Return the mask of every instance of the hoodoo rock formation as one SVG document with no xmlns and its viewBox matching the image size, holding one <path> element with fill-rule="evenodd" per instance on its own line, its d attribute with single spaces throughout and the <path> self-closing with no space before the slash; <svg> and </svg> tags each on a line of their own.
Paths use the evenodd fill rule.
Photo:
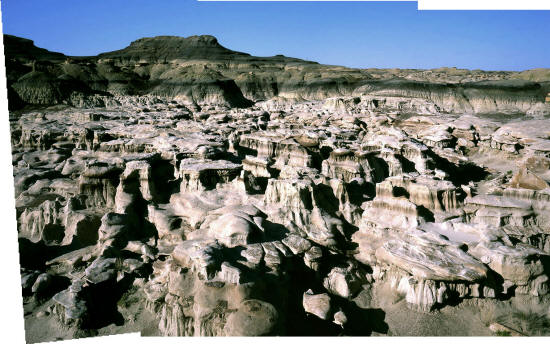
<svg viewBox="0 0 550 344">
<path fill-rule="evenodd" d="M 27 337 L 30 342 L 104 334 L 141 331 L 143 335 L 188 336 L 332 335 L 491 335 L 492 331 L 529 335 L 550 334 L 548 307 L 550 303 L 550 104 L 544 100 L 550 89 L 545 71 L 507 72 L 470 71 L 445 68 L 434 70 L 383 70 L 336 67 L 282 56 L 258 57 L 226 49 L 212 36 L 143 38 L 124 49 L 91 57 L 70 57 L 35 47 L 30 40 L 4 35 L 16 204 Z M 546 325 L 539 328 L 520 324 L 528 316 Z"/>
</svg>

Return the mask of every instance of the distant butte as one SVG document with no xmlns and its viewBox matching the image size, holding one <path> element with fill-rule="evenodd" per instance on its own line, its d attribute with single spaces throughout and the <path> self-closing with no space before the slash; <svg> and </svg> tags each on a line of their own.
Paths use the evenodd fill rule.
<svg viewBox="0 0 550 344">
<path fill-rule="evenodd" d="M 444 112 L 471 112 L 478 113 L 527 111 L 545 98 L 550 89 L 550 70 L 541 69 L 521 72 L 473 71 L 450 68 L 441 68 L 432 70 L 360 69 L 323 65 L 313 62 L 278 55 L 271 57 L 255 57 L 248 54 L 230 50 L 220 45 L 215 37 L 206 35 L 189 37 L 161 36 L 136 40 L 126 48 L 92 57 L 70 57 L 35 47 L 32 41 L 5 34 L 4 40 L 8 78 L 8 90 L 11 109 L 17 109 L 27 104 L 38 105 L 66 104 L 73 106 L 102 106 L 120 96 L 153 96 L 183 99 L 194 104 L 226 104 L 230 106 L 247 107 L 256 102 L 273 99 L 279 101 L 312 101 L 335 97 L 390 96 L 394 99 L 403 98 L 415 98 L 431 104 Z"/>
</svg>

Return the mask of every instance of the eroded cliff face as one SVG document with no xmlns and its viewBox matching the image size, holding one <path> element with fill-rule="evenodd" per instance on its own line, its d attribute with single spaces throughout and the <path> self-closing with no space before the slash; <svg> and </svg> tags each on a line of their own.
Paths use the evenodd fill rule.
<svg viewBox="0 0 550 344">
<path fill-rule="evenodd" d="M 91 57 L 70 57 L 35 47 L 31 41 L 7 35 L 4 39 L 8 74 L 8 87 L 11 106 L 15 108 L 27 104 L 67 104 L 80 107 L 111 106 L 118 96 L 145 96 L 184 100 L 188 103 L 202 105 L 208 104 L 227 105 L 234 107 L 247 107 L 258 101 L 272 101 L 281 103 L 355 97 L 361 97 L 360 102 L 369 107 L 383 107 L 389 110 L 418 112 L 521 113 L 530 112 L 547 113 L 549 108 L 542 103 L 549 89 L 548 80 L 540 70 L 531 73 L 467 71 L 452 69 L 442 69 L 430 71 L 406 70 L 366 70 L 324 65 L 279 55 L 272 57 L 257 57 L 227 49 L 219 44 L 215 37 L 209 36 L 176 37 L 162 36 L 137 40 L 124 49 Z"/>
<path fill-rule="evenodd" d="M 156 103 L 152 109 L 120 107 L 109 110 L 51 109 L 12 115 L 13 160 L 22 267 L 22 286 L 29 304 L 38 306 L 26 319 L 29 324 L 47 320 L 67 329 L 68 337 L 110 332 L 108 323 L 122 317 L 123 329 L 173 336 L 194 335 L 270 335 L 321 334 L 405 334 L 398 313 L 428 319 L 440 315 L 460 303 L 472 312 L 466 334 L 490 334 L 489 325 L 526 334 L 543 333 L 514 327 L 523 302 L 533 305 L 532 310 L 547 308 L 550 247 L 548 120 L 524 114 L 519 120 L 496 121 L 475 115 L 388 115 L 379 107 L 353 113 L 327 111 L 327 100 L 286 105 L 266 103 L 245 109 L 216 107 L 191 110 L 182 102 Z M 415 334 L 454 333 L 451 329 L 427 327 Z M 499 310 L 487 320 L 484 308 Z M 372 319 L 378 308 L 388 318 Z M 101 298 L 109 290 L 110 298 Z"/>
<path fill-rule="evenodd" d="M 548 321 L 550 258 L 550 153 L 548 105 L 538 98 L 545 84 L 515 79 L 521 74 L 502 72 L 359 70 L 328 66 L 283 57 L 257 58 L 222 48 L 212 36 L 187 38 L 165 37 L 138 40 L 125 49 L 91 58 L 68 58 L 36 48 L 28 41 L 21 41 L 22 51 L 11 49 L 10 89 L 27 102 L 38 104 L 64 103 L 74 106 L 28 108 L 10 113 L 16 205 L 28 339 L 32 341 L 138 331 L 146 335 L 187 336 L 324 335 L 489 335 L 494 332 L 530 335 L 548 334 L 548 327 L 522 323 L 527 316 L 541 323 Z M 80 86 L 59 91 L 64 82 Z M 411 318 L 424 325 L 411 327 Z M 43 333 L 32 328 L 51 328 Z"/>
</svg>

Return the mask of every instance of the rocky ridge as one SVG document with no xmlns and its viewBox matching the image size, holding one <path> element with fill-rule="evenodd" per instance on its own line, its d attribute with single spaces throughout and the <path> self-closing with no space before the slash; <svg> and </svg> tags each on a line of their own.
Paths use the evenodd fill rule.
<svg viewBox="0 0 550 344">
<path fill-rule="evenodd" d="M 10 105 L 14 110 L 28 104 L 66 104 L 78 107 L 112 107 L 128 102 L 128 96 L 133 96 L 132 103 L 141 103 L 159 98 L 166 100 L 179 99 L 195 106 L 207 104 L 228 105 L 232 107 L 246 107 L 260 101 L 273 101 L 279 103 L 292 103 L 343 97 L 334 101 L 340 106 L 342 102 L 368 102 L 370 106 L 402 111 L 421 112 L 516 113 L 548 113 L 548 107 L 543 104 L 550 87 L 548 71 L 543 69 L 518 72 L 469 71 L 452 68 L 443 68 L 431 70 L 360 69 L 325 65 L 280 55 L 269 57 L 256 57 L 224 48 L 213 36 L 195 36 L 187 37 L 163 36 L 138 39 L 123 49 L 90 57 L 72 57 L 35 47 L 32 41 L 4 34 Z"/>
</svg>

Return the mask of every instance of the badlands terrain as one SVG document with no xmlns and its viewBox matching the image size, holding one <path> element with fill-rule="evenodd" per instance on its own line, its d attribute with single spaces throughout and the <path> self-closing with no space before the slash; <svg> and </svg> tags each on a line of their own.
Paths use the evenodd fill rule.
<svg viewBox="0 0 550 344">
<path fill-rule="evenodd" d="M 142 38 L 126 48 L 92 57 L 71 57 L 38 48 L 29 40 L 5 35 L 4 40 L 6 60 L 16 205 L 27 342 L 36 342 L 138 331 L 147 336 L 365 335 L 550 335 L 550 186 L 550 70 L 503 72 L 443 68 L 431 70 L 359 69 L 325 65 L 283 56 L 257 57 L 223 48 L 213 36 Z"/>
</svg>

